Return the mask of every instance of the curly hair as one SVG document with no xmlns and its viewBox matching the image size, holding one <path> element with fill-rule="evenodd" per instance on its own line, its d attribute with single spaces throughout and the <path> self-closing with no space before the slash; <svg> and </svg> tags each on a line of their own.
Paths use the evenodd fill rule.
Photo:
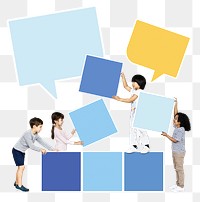
<svg viewBox="0 0 200 202">
<path fill-rule="evenodd" d="M 180 122 L 180 127 L 184 127 L 185 131 L 190 131 L 191 130 L 191 126 L 189 117 L 185 114 L 180 112 L 179 112 L 175 115 L 178 115 L 178 122 Z"/>
</svg>

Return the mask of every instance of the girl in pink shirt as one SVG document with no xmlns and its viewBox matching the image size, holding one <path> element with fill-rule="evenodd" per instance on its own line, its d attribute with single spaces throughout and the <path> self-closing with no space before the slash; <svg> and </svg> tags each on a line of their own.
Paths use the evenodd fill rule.
<svg viewBox="0 0 200 202">
<path fill-rule="evenodd" d="M 83 145 L 83 143 L 82 141 L 78 141 L 74 142 L 75 141 L 70 141 L 70 139 L 75 133 L 75 129 L 72 130 L 71 134 L 67 134 L 62 128 L 62 125 L 64 121 L 64 115 L 62 113 L 58 112 L 54 112 L 51 117 L 52 119 L 52 123 L 51 138 L 56 140 L 56 144 L 55 148 L 59 151 L 63 151 L 67 150 L 67 144 L 76 145 Z"/>
</svg>

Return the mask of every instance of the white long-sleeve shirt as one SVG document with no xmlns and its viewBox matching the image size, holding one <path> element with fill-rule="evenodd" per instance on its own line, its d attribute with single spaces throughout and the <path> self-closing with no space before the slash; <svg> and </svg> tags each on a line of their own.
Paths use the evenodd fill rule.
<svg viewBox="0 0 200 202">
<path fill-rule="evenodd" d="M 67 144 L 69 144 L 74 145 L 74 141 L 72 141 L 68 140 L 72 137 L 72 134 L 68 135 L 67 135 L 66 131 L 62 130 L 59 129 L 55 127 L 54 130 L 54 138 L 56 142 L 55 148 L 60 151 L 64 151 L 67 150 Z"/>
</svg>

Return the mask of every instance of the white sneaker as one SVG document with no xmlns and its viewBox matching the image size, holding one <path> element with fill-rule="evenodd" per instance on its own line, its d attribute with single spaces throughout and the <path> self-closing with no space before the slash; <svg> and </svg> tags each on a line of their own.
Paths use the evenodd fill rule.
<svg viewBox="0 0 200 202">
<path fill-rule="evenodd" d="M 175 192 L 184 192 L 184 188 L 182 188 L 178 186 L 170 191 Z"/>
<path fill-rule="evenodd" d="M 149 152 L 150 151 L 149 147 L 145 146 L 144 146 L 140 153 L 145 154 Z"/>
<path fill-rule="evenodd" d="M 127 153 L 131 153 L 139 151 L 134 147 L 133 146 L 129 148 L 126 152 Z"/>
<path fill-rule="evenodd" d="M 168 188 L 171 189 L 171 190 L 177 188 L 177 185 L 173 185 Z"/>
</svg>

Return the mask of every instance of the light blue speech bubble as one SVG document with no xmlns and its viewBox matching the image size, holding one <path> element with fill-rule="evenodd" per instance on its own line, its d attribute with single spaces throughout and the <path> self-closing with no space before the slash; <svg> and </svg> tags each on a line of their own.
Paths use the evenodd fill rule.
<svg viewBox="0 0 200 202">
<path fill-rule="evenodd" d="M 137 104 L 136 111 L 133 123 L 133 127 L 149 130 L 154 131 L 160 132 L 165 131 L 163 132 L 168 132 L 169 127 L 171 119 L 174 103 L 174 99 L 147 93 L 143 92 L 141 92 L 138 99 L 139 99 Z"/>
<path fill-rule="evenodd" d="M 56 90 L 54 81 L 56 80 L 69 78 L 79 76 L 81 76 L 86 54 L 96 55 L 101 57 L 103 56 L 103 52 L 97 18 L 95 8 L 88 8 L 86 9 L 82 9 L 48 15 L 44 16 L 15 20 L 9 22 L 16 67 L 18 75 L 19 83 L 21 85 L 26 85 L 40 83 L 56 98 Z"/>
</svg>

